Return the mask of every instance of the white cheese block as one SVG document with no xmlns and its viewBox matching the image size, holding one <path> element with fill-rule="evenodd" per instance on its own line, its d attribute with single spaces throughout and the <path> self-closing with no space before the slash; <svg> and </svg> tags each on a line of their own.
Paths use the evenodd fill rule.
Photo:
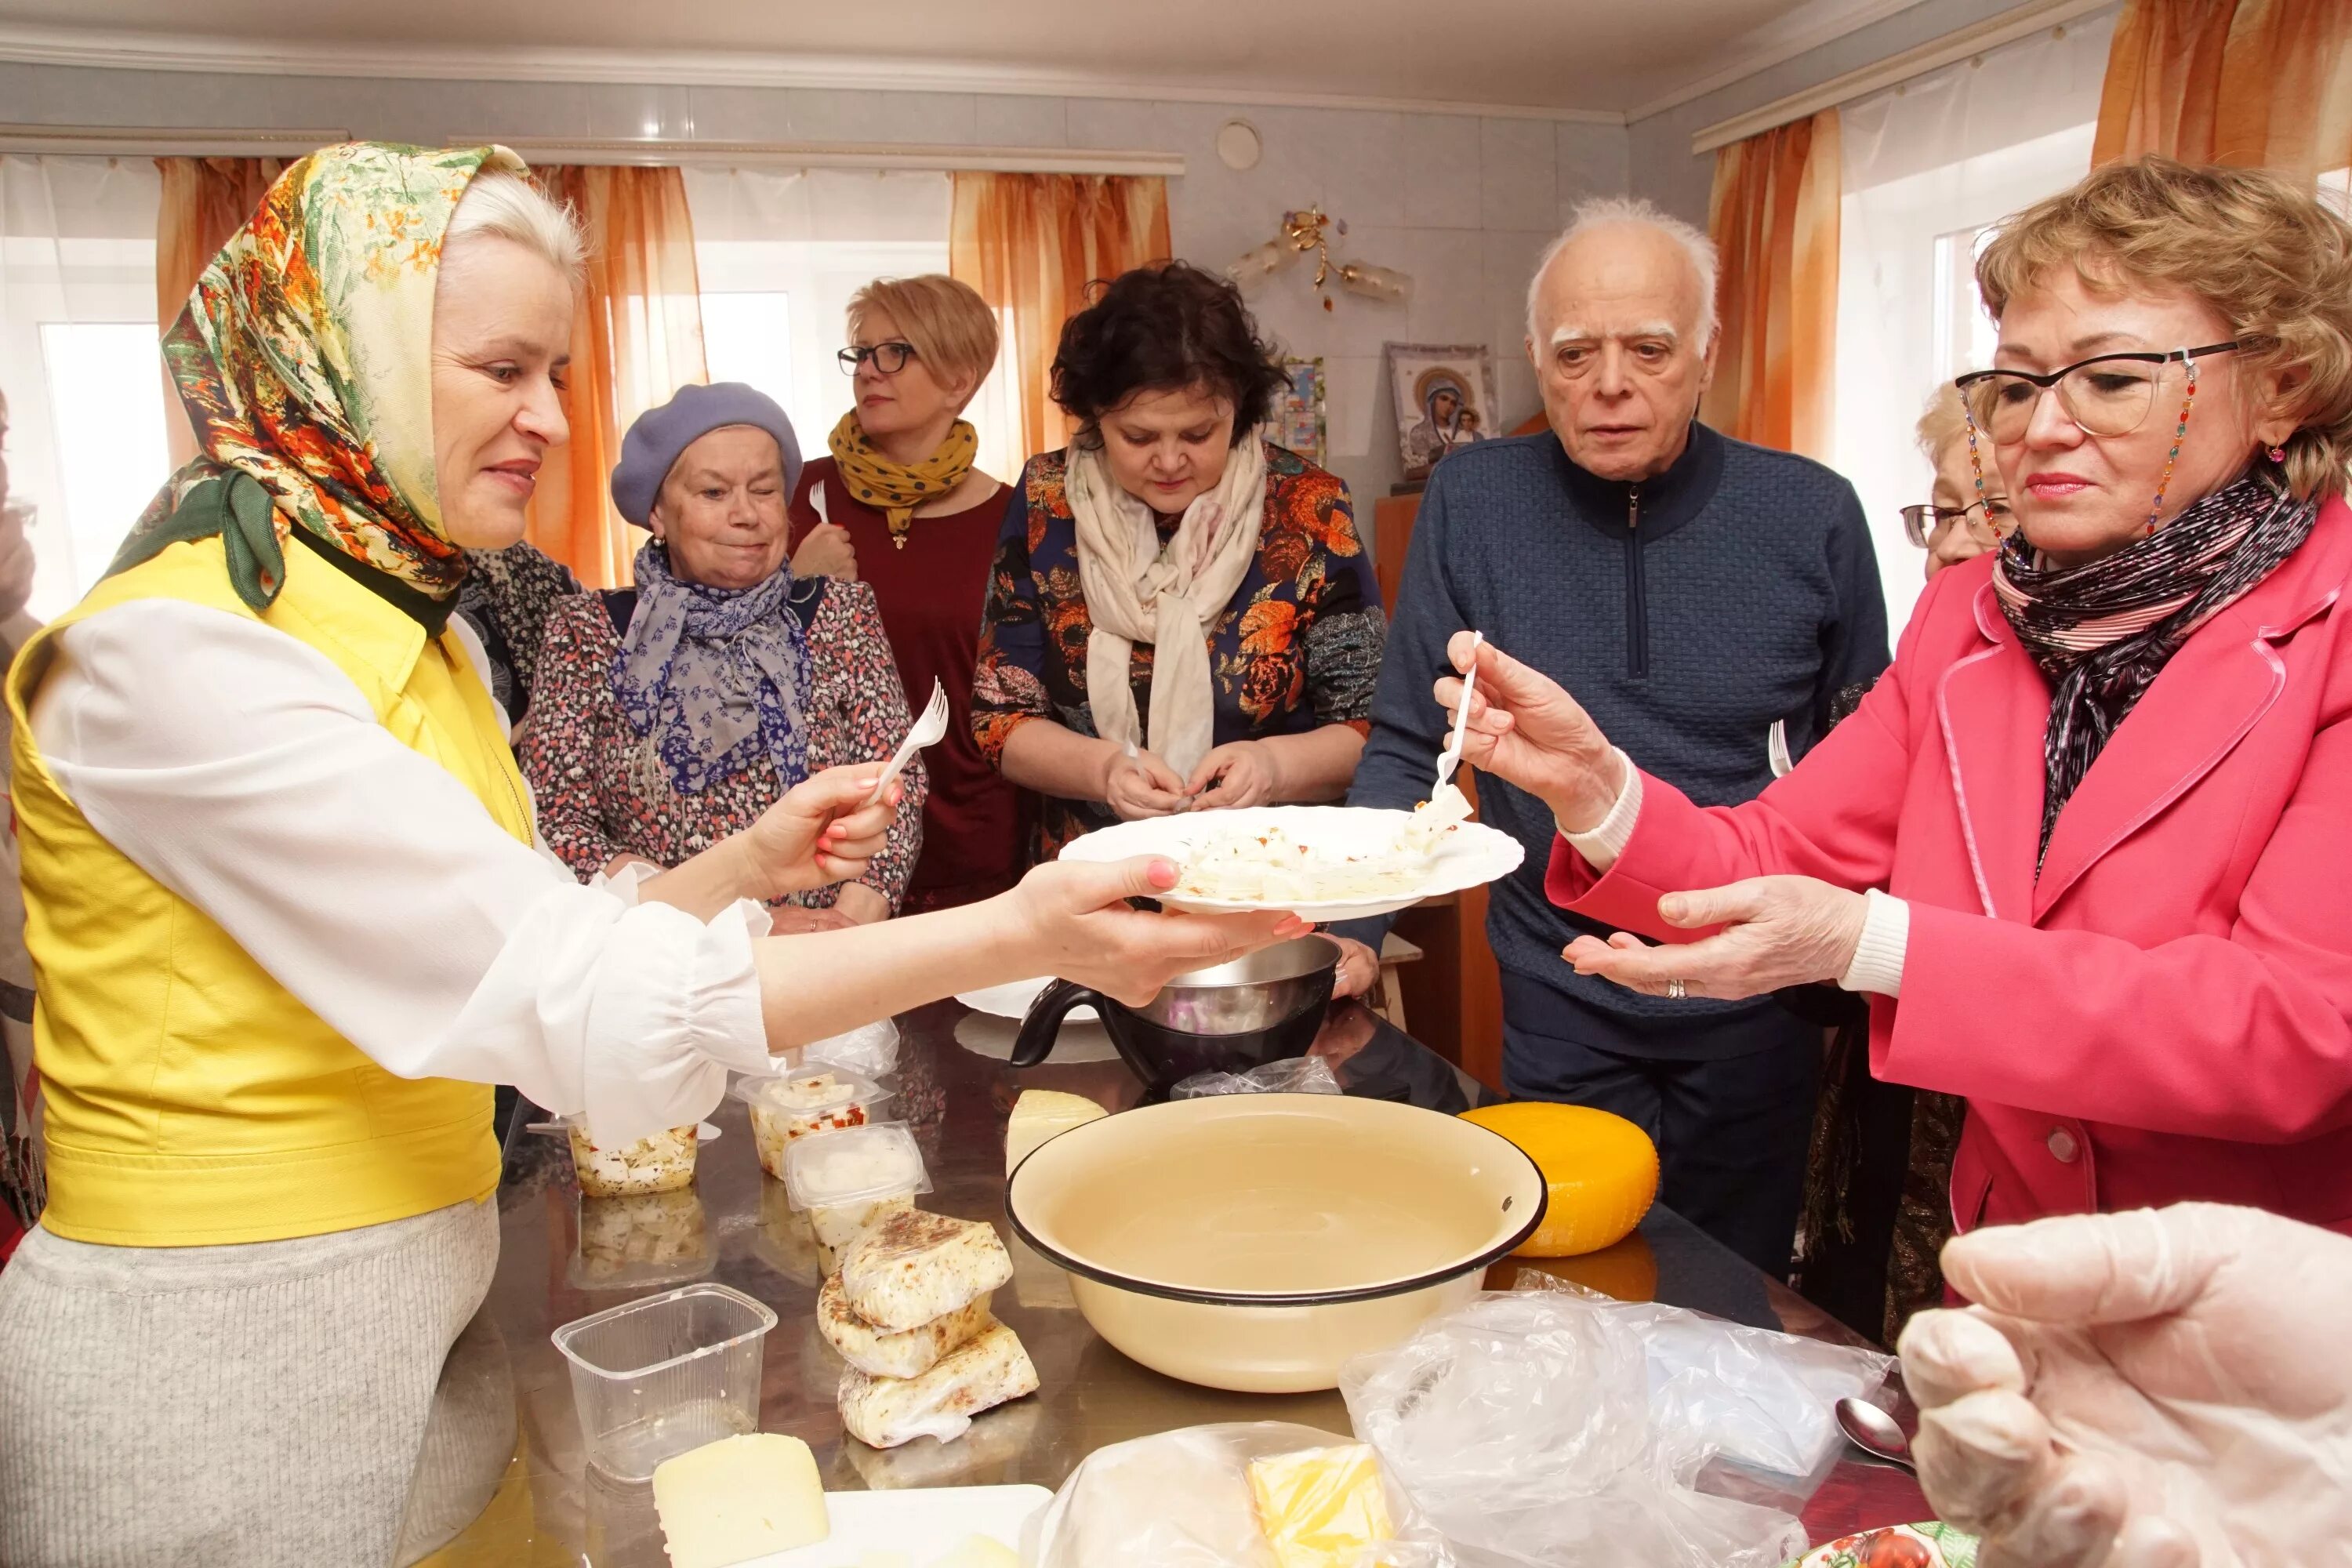
<svg viewBox="0 0 2352 1568">
<path fill-rule="evenodd" d="M 1025 1090 L 1018 1097 L 1008 1123 L 1006 1144 L 1006 1173 L 1008 1177 L 1030 1153 L 1061 1133 L 1109 1114 L 1103 1107 L 1080 1096 L 1056 1091 Z"/>
<path fill-rule="evenodd" d="M 784 1435 L 758 1433 L 723 1438 L 663 1462 L 656 1468 L 651 1486 L 671 1568 L 724 1568 L 756 1558 L 823 1542 L 831 1533 L 816 1463 L 806 1442 Z"/>
<path fill-rule="evenodd" d="M 838 1395 L 840 1414 L 848 1435 L 876 1448 L 890 1448 L 926 1436 L 952 1442 L 970 1428 L 971 1415 L 1035 1391 L 1040 1384 L 1033 1363 L 1013 1330 L 999 1324 L 947 1355 L 920 1377 L 904 1380 L 874 1377 L 852 1368 L 844 1374 Z"/>
<path fill-rule="evenodd" d="M 843 1254 L 840 1269 L 844 1296 L 850 1311 L 874 1328 L 890 1331 L 911 1330 L 954 1312 L 1012 1280 L 1011 1258 L 992 1226 L 911 1210 L 888 1213 Z"/>
<path fill-rule="evenodd" d="M 989 1295 L 982 1295 L 957 1310 L 911 1330 L 892 1332 L 877 1329 L 850 1311 L 838 1275 L 826 1279 L 817 1300 L 817 1321 L 824 1337 L 851 1366 L 873 1375 L 905 1379 L 921 1375 L 944 1356 L 985 1331 L 992 1322 Z"/>
</svg>

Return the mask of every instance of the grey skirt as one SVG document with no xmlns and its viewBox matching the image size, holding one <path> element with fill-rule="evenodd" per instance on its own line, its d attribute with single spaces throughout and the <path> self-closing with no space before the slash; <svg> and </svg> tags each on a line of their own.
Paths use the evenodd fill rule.
<svg viewBox="0 0 2352 1568">
<path fill-rule="evenodd" d="M 484 1199 L 362 1229 L 279 1242 L 181 1248 L 94 1247 L 35 1229 L 0 1275 L 0 1560 L 10 1568 L 321 1568 L 341 1563 L 382 1568 L 404 1556 L 402 1527 L 446 1359 L 488 1289 L 499 1247 L 496 1201 Z"/>
</svg>

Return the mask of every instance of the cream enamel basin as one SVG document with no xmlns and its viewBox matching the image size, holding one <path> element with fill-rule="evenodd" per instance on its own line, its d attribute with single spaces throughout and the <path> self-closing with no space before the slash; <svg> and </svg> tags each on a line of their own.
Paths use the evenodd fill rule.
<svg viewBox="0 0 2352 1568">
<path fill-rule="evenodd" d="M 1427 1318 L 1465 1301 L 1479 1289 L 1485 1268 L 1534 1232 L 1543 1215 L 1548 1186 L 1533 1162 L 1502 1137 L 1454 1117 L 1390 1102 L 1322 1094 L 1215 1097 L 1150 1106 L 1080 1126 L 1044 1145 L 1023 1163 L 1009 1184 L 1008 1206 L 1014 1229 L 1041 1254 L 1068 1271 L 1078 1307 L 1097 1333 L 1140 1363 L 1190 1383 L 1242 1392 L 1294 1393 L 1331 1388 L 1349 1357 L 1397 1344 Z"/>
</svg>

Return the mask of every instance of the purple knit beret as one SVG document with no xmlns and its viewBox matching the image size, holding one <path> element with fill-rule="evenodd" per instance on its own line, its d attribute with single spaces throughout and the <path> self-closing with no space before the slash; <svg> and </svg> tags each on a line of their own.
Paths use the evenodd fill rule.
<svg viewBox="0 0 2352 1568">
<path fill-rule="evenodd" d="M 610 493 L 617 509 L 628 521 L 645 527 L 665 479 L 688 447 L 703 436 L 722 427 L 742 426 L 764 430 L 775 439 L 782 453 L 785 495 L 793 493 L 803 464 L 796 437 L 787 415 L 772 398 L 740 382 L 683 385 L 668 402 L 640 416 L 625 435 L 620 459 L 611 473 Z"/>
</svg>

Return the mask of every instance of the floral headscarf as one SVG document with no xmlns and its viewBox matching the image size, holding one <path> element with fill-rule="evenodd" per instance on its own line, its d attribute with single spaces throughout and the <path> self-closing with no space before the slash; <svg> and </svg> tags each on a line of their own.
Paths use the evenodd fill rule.
<svg viewBox="0 0 2352 1568">
<path fill-rule="evenodd" d="M 111 569 L 131 566 L 175 541 L 224 534 L 239 596 L 257 610 L 272 603 L 284 581 L 283 546 L 292 529 L 435 603 L 447 604 L 465 574 L 466 556 L 443 532 L 434 465 L 430 351 L 435 291 L 444 236 L 469 181 L 484 168 L 522 173 L 524 164 L 503 147 L 427 150 L 379 142 L 351 142 L 321 150 L 290 165 L 270 187 L 252 218 L 214 257 L 163 346 L 202 454 L 173 474 L 134 527 Z"/>
</svg>

